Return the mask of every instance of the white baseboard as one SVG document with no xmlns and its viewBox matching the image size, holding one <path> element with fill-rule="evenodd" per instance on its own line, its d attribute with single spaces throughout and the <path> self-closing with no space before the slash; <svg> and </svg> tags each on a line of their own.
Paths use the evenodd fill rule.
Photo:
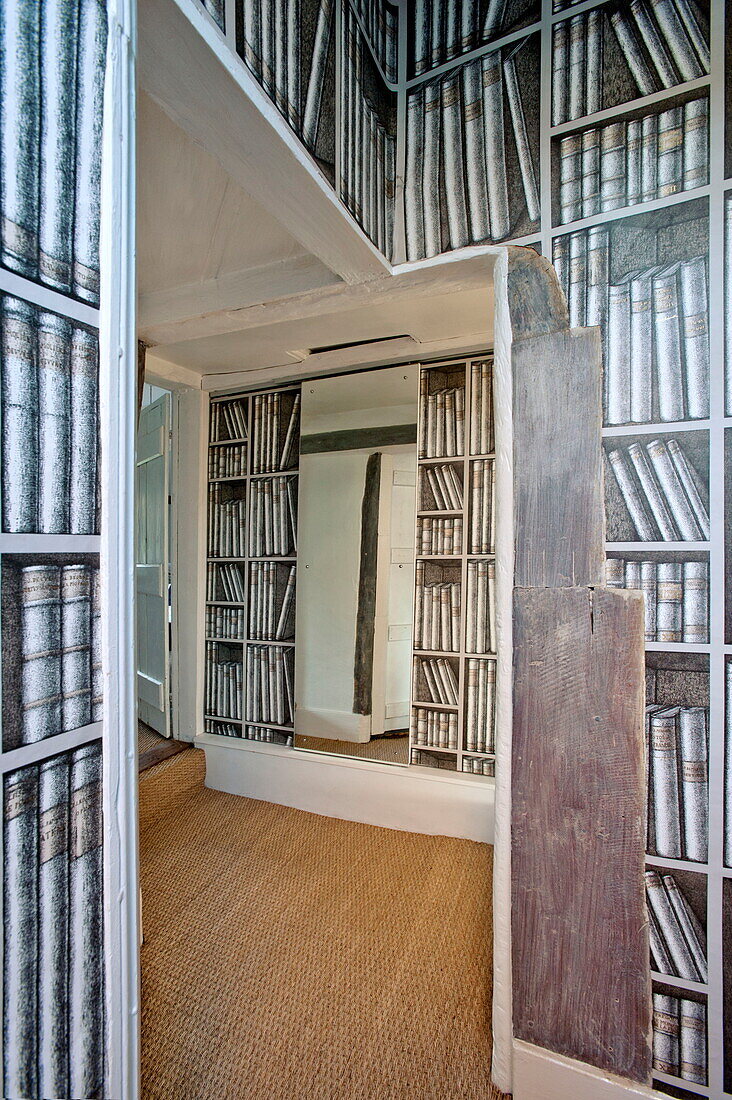
<svg viewBox="0 0 732 1100">
<path fill-rule="evenodd" d="M 513 1040 L 513 1100 L 566 1100 L 570 1097 L 574 1100 L 631 1100 L 635 1098 L 657 1098 L 660 1094 L 649 1086 L 640 1085 L 623 1078 L 608 1074 L 591 1066 L 519 1040 Z"/>
<path fill-rule="evenodd" d="M 369 761 L 343 759 L 271 745 L 222 739 L 220 746 L 204 735 L 196 741 L 206 752 L 206 787 L 293 807 L 322 815 L 400 830 L 469 839 L 492 844 L 494 823 L 494 785 L 492 781 L 468 775 L 434 773 L 427 769 L 401 767 Z"/>
<path fill-rule="evenodd" d="M 344 711 L 317 709 L 296 708 L 295 731 L 296 735 L 347 741 L 353 743 L 369 743 L 371 736 L 371 716 L 355 714 Z"/>
</svg>

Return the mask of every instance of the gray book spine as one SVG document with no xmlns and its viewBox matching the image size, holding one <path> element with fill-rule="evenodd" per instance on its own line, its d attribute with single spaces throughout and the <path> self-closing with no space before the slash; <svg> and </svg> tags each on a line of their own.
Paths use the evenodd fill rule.
<svg viewBox="0 0 732 1100">
<path fill-rule="evenodd" d="M 62 700 L 62 728 L 67 731 L 87 725 L 91 720 L 91 571 L 86 565 L 66 565 L 61 568 L 61 635 L 62 649 L 61 662 Z"/>
<path fill-rule="evenodd" d="M 98 0 L 81 0 L 79 11 L 79 37 L 76 112 L 76 140 L 74 238 L 74 259 L 73 272 L 74 292 L 83 299 L 95 303 L 99 296 L 99 233 L 103 96 L 107 27 L 105 6 Z"/>
<path fill-rule="evenodd" d="M 651 462 L 660 488 L 682 540 L 689 541 L 698 541 L 701 537 L 701 532 L 663 439 L 654 439 L 646 445 L 646 450 Z"/>
<path fill-rule="evenodd" d="M 38 483 L 38 384 L 35 309 L 25 301 L 7 295 L 2 297 L 2 361 L 1 365 L 2 423 L 2 451 L 3 467 L 2 490 L 3 510 L 2 525 L 4 531 L 16 533 L 37 531 Z"/>
<path fill-rule="evenodd" d="M 685 561 L 683 565 L 683 642 L 695 644 L 706 644 L 709 639 L 709 624 L 708 561 Z"/>
<path fill-rule="evenodd" d="M 592 137 L 597 138 L 597 131 L 591 130 L 583 134 L 570 134 L 560 139 L 559 146 L 560 195 L 560 219 L 563 224 L 579 219 L 584 214 L 584 198 L 583 193 L 586 181 L 590 190 L 596 189 L 592 170 L 593 164 L 588 165 L 587 175 L 585 177 L 585 160 L 583 147 L 586 139 L 589 146 Z M 595 142 L 595 157 L 590 147 L 588 158 L 597 163 L 599 174 L 599 150 Z"/>
<path fill-rule="evenodd" d="M 658 562 L 657 567 L 657 642 L 679 642 L 683 640 L 683 573 L 682 564 L 677 562 Z"/>
<path fill-rule="evenodd" d="M 642 0 L 632 0 L 630 8 L 641 36 L 657 72 L 663 87 L 670 87 L 677 82 L 677 74 L 667 48 L 650 13 L 649 6 Z"/>
<path fill-rule="evenodd" d="M 439 80 L 424 86 L 424 139 L 422 193 L 424 201 L 423 210 L 424 236 L 424 256 L 429 257 L 441 252 L 441 234 L 440 203 L 434 199 L 439 194 L 441 123 L 441 86 Z M 484 176 L 484 168 L 469 159 L 467 165 L 468 191 L 471 195 Z M 470 105 L 465 102 L 466 154 L 470 159 L 472 151 L 469 135 L 471 127 Z M 471 66 L 467 66 L 463 75 L 464 80 L 463 89 L 465 97 L 469 95 L 468 86 Z"/>
<path fill-rule="evenodd" d="M 514 55 L 510 53 L 503 65 L 504 78 L 524 193 L 529 220 L 533 222 L 539 221 L 540 213 L 539 193 L 535 167 L 527 129 Z"/>
<path fill-rule="evenodd" d="M 684 393 L 682 367 L 680 326 L 677 287 L 677 265 L 672 265 L 661 270 L 653 279 L 653 307 L 656 363 L 660 420 L 668 422 L 684 420 Z"/>
<path fill-rule="evenodd" d="M 244 33 L 244 60 L 257 77 L 261 79 L 262 69 L 261 23 L 260 18 L 259 5 L 248 2 L 242 5 Z"/>
<path fill-rule="evenodd" d="M 643 117 L 641 126 L 642 134 L 641 157 L 641 202 L 651 201 L 657 197 L 658 189 L 658 118 L 656 114 Z"/>
<path fill-rule="evenodd" d="M 568 302 L 570 327 L 581 327 L 585 325 L 587 294 L 587 237 L 585 233 L 580 231 L 571 234 L 569 238 L 569 287 Z"/>
<path fill-rule="evenodd" d="M 655 641 L 657 637 L 657 582 L 656 563 L 652 561 L 642 561 L 641 566 L 641 589 L 644 593 L 645 603 L 645 641 Z"/>
<path fill-rule="evenodd" d="M 3 851 L 4 862 L 3 891 L 3 1049 L 4 1095 L 8 1097 L 28 1098 L 38 1096 L 37 1066 L 38 866 L 37 825 L 38 771 L 35 765 L 5 775 L 3 784 L 4 804 L 3 810 L 4 824 Z"/>
<path fill-rule="evenodd" d="M 21 570 L 21 625 L 22 681 L 21 696 L 22 724 L 21 743 L 26 744 L 40 741 L 61 731 L 61 674 L 60 579 L 59 570 L 57 566 L 41 565 L 25 567 Z"/>
<path fill-rule="evenodd" d="M 642 495 L 639 491 L 633 478 L 629 464 L 625 455 L 622 451 L 615 449 L 608 453 L 608 460 L 638 536 L 641 541 L 654 541 L 656 532 L 654 525 L 647 511 Z"/>
<path fill-rule="evenodd" d="M 604 213 L 626 205 L 626 162 L 627 126 L 625 122 L 615 122 L 603 127 L 600 137 L 600 208 Z"/>
<path fill-rule="evenodd" d="M 659 931 L 657 922 L 651 910 L 648 911 L 649 925 L 649 936 L 651 955 L 652 968 L 662 974 L 673 975 L 673 965 L 664 941 Z"/>
<path fill-rule="evenodd" d="M 650 753 L 653 794 L 656 852 L 660 856 L 678 859 L 682 858 L 682 848 L 679 810 L 678 757 L 677 732 L 679 708 L 672 708 L 650 714 Z"/>
<path fill-rule="evenodd" d="M 710 536 L 710 521 L 707 507 L 702 497 L 698 483 L 698 476 L 687 460 L 677 440 L 669 439 L 667 449 L 676 472 L 690 503 L 693 512 L 702 538 L 708 540 Z"/>
<path fill-rule="evenodd" d="M 707 276 L 705 258 L 701 256 L 680 263 L 679 274 L 681 323 L 684 353 L 686 403 L 689 418 L 706 418 L 709 414 L 709 356 Z"/>
<path fill-rule="evenodd" d="M 659 198 L 668 197 L 681 191 L 683 187 L 683 158 L 684 148 L 683 125 L 683 113 L 681 108 L 671 108 L 660 113 L 658 117 L 658 188 L 657 193 Z"/>
<path fill-rule="evenodd" d="M 616 36 L 619 45 L 624 55 L 640 95 L 646 95 L 658 90 L 659 81 L 646 62 L 627 9 L 619 8 L 610 14 L 610 21 Z"/>
<path fill-rule="evenodd" d="M 677 975 L 688 980 L 700 981 L 699 974 L 661 879 L 655 871 L 645 871 L 645 878 L 648 903 L 653 912 L 669 952 Z"/>
<path fill-rule="evenodd" d="M 585 14 L 574 16 L 569 20 L 568 43 L 568 119 L 578 118 L 586 113 L 585 100 L 585 46 L 586 24 Z"/>
<path fill-rule="evenodd" d="M 672 909 L 695 964 L 701 981 L 706 983 L 708 976 L 708 970 L 706 952 L 706 936 L 700 923 L 694 914 L 672 875 L 663 875 L 663 883 Z"/>
<path fill-rule="evenodd" d="M 630 326 L 631 330 L 630 397 L 630 420 L 636 423 L 646 423 L 652 421 L 653 337 L 652 301 L 651 277 L 647 271 L 630 280 Z"/>
<path fill-rule="evenodd" d="M 0 148 L 2 152 L 0 174 L 0 217 L 1 257 L 3 265 L 25 276 L 33 277 L 37 272 L 38 254 L 39 139 L 40 125 L 40 76 L 38 63 L 40 3 L 4 3 L 0 11 L 0 37 L 2 41 L 2 64 L 0 68 Z"/>
<path fill-rule="evenodd" d="M 499 50 L 482 57 L 483 112 L 485 132 L 485 147 L 486 173 L 491 236 L 494 241 L 502 240 L 511 231 L 507 184 L 502 70 Z"/>
<path fill-rule="evenodd" d="M 675 0 L 676 11 L 687 35 L 693 46 L 704 73 L 709 72 L 710 66 L 710 47 L 703 33 L 689 0 Z"/>
<path fill-rule="evenodd" d="M 707 1046 L 706 1023 L 706 1004 L 682 996 L 679 1000 L 680 1026 L 680 1075 L 683 1080 L 703 1085 L 707 1084 Z"/>
<path fill-rule="evenodd" d="M 608 425 L 619 425 L 627 423 L 630 419 L 631 391 L 631 359 L 628 353 L 631 342 L 631 324 L 630 279 L 626 278 L 609 287 L 607 329 L 607 362 L 605 380 L 606 393 L 605 410 L 605 420 Z"/>
<path fill-rule="evenodd" d="M 405 197 L 405 218 L 407 245 L 407 259 L 414 260 L 423 257 L 425 244 L 422 188 L 424 141 L 424 89 L 420 88 L 409 94 L 407 112 Z"/>
<path fill-rule="evenodd" d="M 471 241 L 475 243 L 489 239 L 490 233 L 486 170 L 481 61 L 475 60 L 463 68 L 463 102 L 466 172 Z M 437 214 L 438 203 L 432 203 Z"/>
<path fill-rule="evenodd" d="M 334 19 L 334 0 L 320 0 L 312 58 L 303 114 L 303 141 L 311 149 L 315 147 L 325 76 L 326 65 Z M 244 4 L 245 8 L 255 8 L 255 4 Z"/>
<path fill-rule="evenodd" d="M 608 289 L 609 249 L 608 232 L 605 226 L 596 226 L 589 229 L 586 234 L 587 254 L 587 279 L 586 324 L 590 326 L 600 326 L 603 330 L 602 334 L 604 340 L 608 309 Z"/>
<path fill-rule="evenodd" d="M 458 248 L 468 243 L 467 205 L 465 191 L 462 140 L 461 104 L 459 72 L 447 75 L 442 81 L 441 87 L 442 109 L 442 123 L 444 139 L 444 157 L 445 187 L 448 229 L 451 249 Z"/>
<path fill-rule="evenodd" d="M 431 0 L 416 0 L 414 19 L 414 71 L 416 76 L 425 72 L 430 67 L 431 59 L 430 28 L 430 13 L 433 5 Z"/>
<path fill-rule="evenodd" d="M 586 57 L 585 72 L 586 90 L 585 94 L 587 115 L 602 110 L 603 45 L 603 12 L 599 9 L 593 9 L 587 13 L 586 36 Z"/>
<path fill-rule="evenodd" d="M 552 121 L 553 125 L 557 125 L 567 120 L 568 114 L 568 21 L 563 21 L 555 24 L 552 42 Z"/>
<path fill-rule="evenodd" d="M 102 766 L 101 742 L 82 746 L 73 753 L 71 767 L 69 910 L 69 1081 L 71 1096 L 91 1097 L 102 1092 L 104 1085 L 104 991 L 101 770 Z"/>
<path fill-rule="evenodd" d="M 708 113 L 708 99 L 705 97 L 687 102 L 683 107 L 683 189 L 687 190 L 706 185 L 708 181 L 709 146 Z"/>
<path fill-rule="evenodd" d="M 97 407 L 98 381 L 98 347 L 96 335 L 81 327 L 76 327 L 72 335 L 71 350 L 70 407 L 71 422 L 70 443 L 69 506 L 70 532 L 76 534 L 94 533 L 96 525 L 96 497 L 98 430 Z"/>
<path fill-rule="evenodd" d="M 38 404 L 39 410 L 38 433 L 39 437 L 38 470 L 38 531 L 46 533 L 63 533 L 69 529 L 69 461 L 70 421 L 70 357 L 71 325 L 67 320 L 53 313 L 41 311 L 38 315 Z"/>
<path fill-rule="evenodd" d="M 642 183 L 642 166 L 641 162 L 642 150 L 642 128 L 641 119 L 627 121 L 626 167 L 626 188 L 625 205 L 635 205 L 641 201 Z"/>
<path fill-rule="evenodd" d="M 652 1060 L 653 1068 L 678 1077 L 680 1060 L 679 1047 L 679 1010 L 678 997 L 653 991 L 652 998 L 653 1009 L 652 1018 L 653 1040 L 653 1053 Z"/>
<path fill-rule="evenodd" d="M 704 71 L 695 53 L 691 42 L 678 15 L 675 5 L 671 0 L 651 0 L 651 6 L 661 32 L 676 65 L 682 81 L 688 81 L 696 79 L 704 75 Z"/>
<path fill-rule="evenodd" d="M 42 762 L 39 767 L 38 908 L 39 921 L 38 954 L 39 971 L 38 994 L 38 1087 L 40 1096 L 59 1097 L 68 1095 L 68 982 L 67 965 L 69 858 L 69 759 L 66 754 Z"/>
<path fill-rule="evenodd" d="M 45 0 L 41 7 L 41 105 L 39 175 L 40 179 L 39 240 L 39 275 L 44 282 L 62 291 L 70 291 L 72 280 L 74 193 L 74 134 L 77 33 L 77 4 L 70 0 Z"/>
</svg>

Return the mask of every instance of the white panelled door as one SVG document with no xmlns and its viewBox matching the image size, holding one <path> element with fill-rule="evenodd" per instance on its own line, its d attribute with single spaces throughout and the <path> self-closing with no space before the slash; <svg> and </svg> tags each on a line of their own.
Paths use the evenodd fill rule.
<svg viewBox="0 0 732 1100">
<path fill-rule="evenodd" d="M 170 394 L 166 393 L 141 411 L 137 436 L 135 552 L 138 717 L 165 737 L 171 736 L 169 712 L 168 609 L 168 537 Z"/>
</svg>

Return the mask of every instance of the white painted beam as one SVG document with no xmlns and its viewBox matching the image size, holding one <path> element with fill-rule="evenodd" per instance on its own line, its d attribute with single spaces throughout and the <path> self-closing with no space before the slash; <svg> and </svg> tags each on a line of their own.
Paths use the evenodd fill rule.
<svg viewBox="0 0 732 1100">
<path fill-rule="evenodd" d="M 141 86 L 187 134 L 218 161 L 242 188 L 271 213 L 301 244 L 347 283 L 356 282 L 391 270 L 389 262 L 373 246 L 338 199 L 329 183 L 240 59 L 233 54 L 220 33 L 193 0 L 146 0 L 138 6 L 139 31 L 138 72 Z"/>
<path fill-rule="evenodd" d="M 328 286 L 341 285 L 337 276 L 317 258 L 307 253 L 302 253 L 290 259 L 232 272 L 198 282 L 164 289 L 140 295 L 138 303 L 138 320 L 141 339 L 154 343 L 160 342 L 155 337 L 162 326 L 205 323 L 207 314 L 241 308 L 276 299 L 290 297 Z"/>
</svg>

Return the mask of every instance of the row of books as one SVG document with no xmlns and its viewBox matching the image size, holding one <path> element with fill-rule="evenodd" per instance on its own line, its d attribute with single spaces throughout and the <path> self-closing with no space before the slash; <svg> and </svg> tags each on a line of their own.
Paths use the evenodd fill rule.
<svg viewBox="0 0 732 1100">
<path fill-rule="evenodd" d="M 536 165 L 537 155 L 530 142 L 516 68 L 515 52 L 523 43 L 502 58 L 502 50 L 490 52 L 409 93 L 407 108 L 406 147 L 405 212 L 408 260 L 416 259 L 488 240 L 498 241 L 507 238 L 525 206 L 529 222 L 538 222 L 540 212 Z M 523 194 L 523 202 L 518 187 L 509 184 L 507 165 L 507 125 L 504 115 L 504 94 L 507 99 Z"/>
<path fill-rule="evenodd" d="M 99 295 L 99 227 L 103 96 L 107 30 L 106 9 L 101 0 L 61 0 L 53 4 L 9 4 L 3 12 L 0 47 L 3 64 L 0 70 L 0 159 L 4 165 L 0 217 L 0 255 L 3 265 L 20 274 L 95 304 Z"/>
<path fill-rule="evenodd" d="M 596 227 L 554 239 L 553 263 L 568 300 L 571 326 L 601 326 L 605 345 L 605 422 L 610 425 L 706 418 L 709 414 L 708 280 L 705 256 L 698 256 L 679 262 L 632 270 L 611 285 L 609 279 L 610 260 L 608 230 L 604 227 Z"/>
<path fill-rule="evenodd" d="M 41 308 L 5 294 L 0 301 L 1 348 L 0 385 L 2 404 L 2 525 L 5 532 L 90 534 L 97 530 L 98 370 L 98 340 L 95 332 Z"/>
<path fill-rule="evenodd" d="M 373 53 L 377 59 L 383 74 L 389 82 L 395 83 L 397 79 L 397 57 L 399 10 L 385 0 L 351 0 L 351 6 L 358 16 L 365 31 Z"/>
<path fill-rule="evenodd" d="M 466 649 L 468 653 L 481 654 L 496 653 L 495 601 L 494 590 L 495 584 L 495 561 L 467 561 L 467 596 Z"/>
<path fill-rule="evenodd" d="M 462 756 L 461 772 L 492 777 L 495 776 L 495 764 L 493 760 L 484 760 Z"/>
<path fill-rule="evenodd" d="M 229 446 L 214 447 L 209 450 L 209 460 L 208 475 L 209 479 L 242 477 L 246 475 L 247 457 L 247 449 L 245 444 L 233 444 Z"/>
<path fill-rule="evenodd" d="M 461 511 L 463 507 L 463 497 L 462 474 L 460 469 L 451 464 L 436 464 L 422 468 L 422 510 L 453 511 Z M 432 498 L 432 505 L 426 498 L 425 483 L 429 487 Z"/>
<path fill-rule="evenodd" d="M 641 590 L 645 597 L 645 640 L 649 642 L 705 644 L 709 638 L 709 576 L 708 561 L 642 561 L 611 557 L 606 560 L 606 585 L 610 587 Z"/>
<path fill-rule="evenodd" d="M 246 720 L 279 726 L 292 724 L 294 716 L 293 678 L 293 649 L 279 646 L 249 646 L 247 652 L 247 677 Z"/>
<path fill-rule="evenodd" d="M 100 740 L 7 774 L 4 778 L 3 1049 L 4 1095 L 10 1097 L 90 1097 L 103 1095 L 105 1070 L 104 1041 L 104 935 L 102 863 L 102 752 Z"/>
<path fill-rule="evenodd" d="M 244 608 L 227 608 L 219 606 L 207 606 L 206 611 L 206 638 L 229 640 L 245 640 L 246 618 Z"/>
<path fill-rule="evenodd" d="M 246 498 L 221 500 L 221 486 L 217 484 L 210 487 L 209 495 L 208 536 L 209 555 L 218 558 L 240 558 L 246 554 Z"/>
<path fill-rule="evenodd" d="M 693 0 L 633 0 L 628 4 L 613 5 L 608 14 L 598 7 L 555 24 L 552 54 L 552 120 L 554 125 L 597 112 L 606 106 L 603 97 L 605 74 L 606 35 L 612 32 L 624 57 L 639 96 L 644 96 L 702 76 L 709 72 L 710 62 L 708 31 Z"/>
<path fill-rule="evenodd" d="M 566 223 L 618 208 L 655 200 L 705 185 L 708 180 L 709 143 L 708 100 L 707 96 L 626 122 L 619 121 L 562 137 L 559 142 L 559 224 Z"/>
<path fill-rule="evenodd" d="M 669 874 L 660 874 L 653 869 L 645 871 L 645 883 L 649 922 L 649 936 L 653 968 L 656 972 L 699 982 L 706 982 L 708 975 L 706 951 L 706 937 L 702 926 L 673 876 Z"/>
<path fill-rule="evenodd" d="M 473 462 L 471 471 L 472 481 L 471 507 L 470 554 L 487 554 L 493 552 L 495 539 L 495 468 L 493 460 L 481 459 Z"/>
<path fill-rule="evenodd" d="M 386 113 L 380 109 L 367 83 L 359 29 L 353 14 L 347 7 L 344 12 L 346 48 L 343 52 L 343 88 L 341 96 L 341 186 L 343 199 L 368 236 L 385 255 L 391 255 L 393 229 L 396 168 L 396 138 L 390 127 Z"/>
<path fill-rule="evenodd" d="M 248 412 L 246 399 L 233 399 L 224 401 L 215 401 L 211 403 L 210 412 L 210 443 L 216 443 L 232 441 L 246 442 L 248 438 Z"/>
<path fill-rule="evenodd" d="M 276 476 L 250 482 L 252 525 L 250 543 L 250 553 L 252 557 L 286 556 L 293 553 L 296 548 L 297 513 L 296 480 L 293 476 Z"/>
<path fill-rule="evenodd" d="M 417 522 L 417 541 L 418 553 L 422 556 L 442 556 L 459 555 L 462 550 L 462 516 L 442 518 L 418 517 Z"/>
<path fill-rule="evenodd" d="M 666 707 L 652 703 L 645 710 L 646 736 L 647 850 L 663 857 L 705 862 L 707 857 L 708 831 L 708 710 L 704 707 Z"/>
<path fill-rule="evenodd" d="M 3 701 L 3 745 L 5 750 L 36 742 L 66 731 L 82 727 L 102 718 L 102 688 L 99 569 L 85 564 L 14 566 L 6 563 L 3 567 L 2 617 L 4 638 Z"/>
<path fill-rule="evenodd" d="M 424 583 L 424 561 L 417 560 L 415 570 L 416 585 L 414 625 L 414 649 L 441 652 L 460 652 L 460 581 L 453 581 Z"/>
<path fill-rule="evenodd" d="M 457 750 L 458 726 L 458 716 L 456 712 L 442 710 L 438 711 L 422 707 L 413 708 L 412 721 L 412 743 L 418 746 L 423 746 L 453 750 Z"/>
<path fill-rule="evenodd" d="M 293 394 L 281 394 L 277 392 L 254 396 L 252 440 L 251 473 L 258 474 L 286 470 L 297 464 L 298 454 L 297 447 L 299 424 L 300 393 Z"/>
<path fill-rule="evenodd" d="M 456 771 L 456 757 L 443 752 L 431 752 L 427 750 L 412 747 L 410 751 L 410 764 L 439 770 Z"/>
<path fill-rule="evenodd" d="M 490 753 L 495 752 L 495 736 L 494 731 L 496 666 L 494 662 L 470 657 L 467 662 L 466 691 L 466 722 L 464 740 L 464 748 L 469 752 Z"/>
<path fill-rule="evenodd" d="M 471 363 L 470 369 L 471 386 L 470 393 L 470 454 L 481 455 L 492 453 L 494 449 L 493 375 L 493 361 Z"/>
<path fill-rule="evenodd" d="M 423 372 L 420 385 L 420 397 L 419 420 L 420 425 L 418 458 L 452 457 L 464 454 L 464 436 L 465 390 L 463 386 L 445 387 L 430 393 L 427 372 Z"/>
<path fill-rule="evenodd" d="M 705 1085 L 707 1080 L 706 1002 L 660 992 L 653 990 L 653 1049 L 652 1064 L 654 1069 L 689 1082 Z"/>
<path fill-rule="evenodd" d="M 207 580 L 206 599 L 210 602 L 222 602 L 238 604 L 244 604 L 246 596 L 245 580 L 240 566 L 232 563 L 207 564 Z"/>
<path fill-rule="evenodd" d="M 242 719 L 243 664 L 241 660 L 230 659 L 220 660 L 218 648 L 215 643 L 208 642 L 206 646 L 205 705 L 206 714 L 224 718 Z"/>
<path fill-rule="evenodd" d="M 677 440 L 671 438 L 666 441 L 662 439 L 654 439 L 644 445 L 636 441 L 625 448 L 617 447 L 607 451 L 607 458 L 639 539 L 643 541 L 707 541 L 710 536 L 710 522 L 706 500 L 707 491 L 694 467 L 689 461 Z"/>
<path fill-rule="evenodd" d="M 445 658 L 418 658 L 415 663 L 415 675 L 420 673 L 424 679 L 426 690 L 424 701 L 442 705 L 457 706 L 459 699 L 459 686 L 458 679 L 449 661 Z M 420 699 L 423 694 L 416 677 L 413 692 L 414 698 Z"/>
<path fill-rule="evenodd" d="M 410 42 L 413 48 L 413 55 L 410 59 L 410 74 L 417 76 L 474 49 L 498 36 L 504 25 L 507 0 L 421 0 L 416 0 L 414 7 L 414 27 Z"/>
<path fill-rule="evenodd" d="M 205 733 L 252 741 L 277 744 L 292 748 L 293 742 L 293 735 L 280 730 L 259 726 L 245 726 L 209 719 L 205 719 L 204 728 Z"/>
<path fill-rule="evenodd" d="M 280 112 L 298 134 L 302 127 L 301 75 L 301 0 L 239 0 L 238 52 Z"/>
<path fill-rule="evenodd" d="M 294 637 L 294 617 L 296 568 L 293 564 L 289 569 L 286 584 L 278 589 L 278 575 L 280 571 L 275 562 L 253 562 L 250 567 L 249 620 L 250 639 L 282 641 Z"/>
</svg>

